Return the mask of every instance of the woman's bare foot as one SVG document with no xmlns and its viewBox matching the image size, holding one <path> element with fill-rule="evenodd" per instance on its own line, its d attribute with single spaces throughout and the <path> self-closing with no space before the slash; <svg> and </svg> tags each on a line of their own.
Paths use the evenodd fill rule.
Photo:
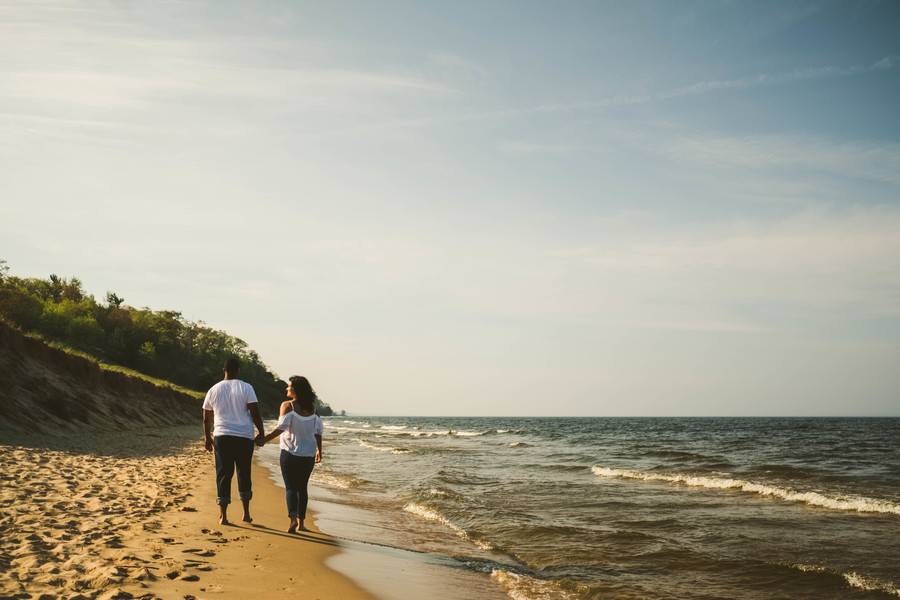
<svg viewBox="0 0 900 600">
<path fill-rule="evenodd" d="M 297 530 L 298 522 L 296 518 L 291 518 L 290 526 L 287 530 L 288 533 L 295 533 Z"/>
<path fill-rule="evenodd" d="M 308 531 L 304 524 L 304 520 L 303 519 L 299 519 L 299 525 L 298 527 L 300 531 Z"/>
</svg>

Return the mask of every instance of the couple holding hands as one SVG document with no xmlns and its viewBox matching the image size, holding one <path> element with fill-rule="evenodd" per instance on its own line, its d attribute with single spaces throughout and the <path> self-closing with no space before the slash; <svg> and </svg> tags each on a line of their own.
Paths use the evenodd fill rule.
<svg viewBox="0 0 900 600">
<path fill-rule="evenodd" d="M 236 358 L 229 358 L 224 365 L 224 379 L 209 389 L 203 404 L 203 418 L 206 450 L 215 453 L 217 500 L 220 511 L 219 524 L 228 525 L 227 508 L 231 499 L 231 482 L 236 470 L 239 495 L 244 508 L 243 521 L 252 522 L 249 505 L 252 496 L 251 465 L 254 445 L 262 446 L 276 437 L 280 437 L 280 464 L 285 487 L 286 502 L 290 524 L 287 530 L 290 534 L 303 529 L 308 500 L 307 484 L 315 464 L 322 461 L 323 420 L 315 413 L 316 395 L 306 377 L 292 376 L 287 389 L 287 400 L 280 406 L 280 418 L 274 430 L 266 435 L 258 407 L 258 401 L 251 385 L 238 379 L 240 364 Z M 254 426 L 258 433 L 254 438 Z"/>
</svg>

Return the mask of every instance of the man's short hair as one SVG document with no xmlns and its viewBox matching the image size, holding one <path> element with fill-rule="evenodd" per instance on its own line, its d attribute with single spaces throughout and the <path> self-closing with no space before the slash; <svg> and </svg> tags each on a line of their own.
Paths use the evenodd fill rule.
<svg viewBox="0 0 900 600">
<path fill-rule="evenodd" d="M 231 375 L 234 375 L 238 373 L 240 369 L 240 363 L 238 359 L 234 357 L 230 357 L 225 363 L 224 368 L 225 372 Z"/>
</svg>

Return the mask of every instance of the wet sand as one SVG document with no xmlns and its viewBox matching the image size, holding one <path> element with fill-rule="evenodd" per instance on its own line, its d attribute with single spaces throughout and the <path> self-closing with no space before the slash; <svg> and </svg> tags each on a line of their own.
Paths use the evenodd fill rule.
<svg viewBox="0 0 900 600">
<path fill-rule="evenodd" d="M 250 596 L 365 599 L 373 597 L 346 577 L 330 569 L 324 562 L 340 552 L 337 541 L 317 531 L 314 519 L 308 519 L 309 532 L 298 535 L 287 534 L 282 491 L 275 486 L 265 468 L 254 467 L 253 523 L 218 526 L 212 457 L 199 442 L 198 426 L 168 428 L 150 436 L 127 433 L 34 439 L 5 433 L 0 445 L 0 598 L 245 598 Z M 231 505 L 230 519 L 240 519 L 240 505 Z"/>
</svg>

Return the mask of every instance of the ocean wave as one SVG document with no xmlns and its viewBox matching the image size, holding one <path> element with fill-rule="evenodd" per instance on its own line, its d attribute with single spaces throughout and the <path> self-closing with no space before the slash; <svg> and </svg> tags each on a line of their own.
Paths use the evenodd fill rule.
<svg viewBox="0 0 900 600">
<path fill-rule="evenodd" d="M 371 425 L 365 424 L 360 427 L 348 427 L 329 424 L 328 427 L 329 431 L 341 433 L 364 433 L 370 435 L 387 435 L 401 437 L 413 437 L 418 438 L 423 437 L 428 438 L 437 436 L 470 437 L 483 436 L 490 432 L 484 431 L 452 430 L 409 430 L 404 426 L 382 426 L 376 429 L 371 429 Z"/>
<path fill-rule="evenodd" d="M 819 565 L 814 565 L 799 563 L 789 564 L 790 567 L 802 572 L 811 573 L 825 573 L 829 572 L 827 568 Z"/>
<path fill-rule="evenodd" d="M 360 439 L 356 439 L 359 445 L 366 448 L 375 450 L 383 452 L 389 452 L 392 454 L 407 454 L 413 451 L 407 448 L 398 447 L 382 446 L 371 444 Z"/>
<path fill-rule="evenodd" d="M 311 481 L 313 484 L 342 489 L 350 489 L 362 485 L 364 481 L 351 476 L 344 475 L 323 471 L 317 468 L 312 472 Z"/>
<path fill-rule="evenodd" d="M 647 481 L 657 481 L 711 489 L 729 489 L 797 502 L 828 509 L 854 512 L 890 514 L 900 515 L 900 505 L 884 500 L 855 496 L 830 497 L 818 492 L 802 492 L 795 490 L 737 479 L 717 477 L 699 476 L 676 473 L 651 473 L 633 470 L 609 468 L 595 464 L 591 469 L 596 476 L 607 478 L 633 479 Z"/>
<path fill-rule="evenodd" d="M 516 600 L 564 600 L 575 599 L 575 595 L 561 588 L 558 582 L 551 580 L 543 580 L 501 569 L 492 569 L 490 578 L 500 585 L 511 599 Z"/>
<path fill-rule="evenodd" d="M 414 502 L 409 502 L 403 508 L 404 511 L 429 521 L 440 523 L 452 531 L 461 538 L 468 540 L 481 549 L 487 551 L 493 549 L 490 544 L 480 539 L 471 537 L 465 530 L 452 522 L 444 516 L 435 510 L 425 505 Z"/>
<path fill-rule="evenodd" d="M 513 442 L 509 444 L 509 447 L 514 448 L 518 448 L 531 447 L 531 445 L 525 442 Z"/>
<path fill-rule="evenodd" d="M 820 565 L 799 563 L 794 563 L 787 566 L 805 573 L 812 573 L 832 575 L 842 578 L 849 586 L 858 590 L 867 592 L 874 591 L 881 592 L 900 597 L 900 590 L 891 582 L 884 581 L 852 571 L 848 572 L 839 572 Z"/>
<path fill-rule="evenodd" d="M 891 583 L 862 575 L 855 572 L 842 573 L 842 576 L 849 586 L 864 591 L 877 591 L 900 597 L 900 590 Z"/>
<path fill-rule="evenodd" d="M 366 426 L 358 427 L 348 427 L 337 425 L 332 424 L 328 423 L 326 429 L 330 432 L 341 432 L 364 433 L 371 434 L 372 430 L 365 427 Z"/>
</svg>

